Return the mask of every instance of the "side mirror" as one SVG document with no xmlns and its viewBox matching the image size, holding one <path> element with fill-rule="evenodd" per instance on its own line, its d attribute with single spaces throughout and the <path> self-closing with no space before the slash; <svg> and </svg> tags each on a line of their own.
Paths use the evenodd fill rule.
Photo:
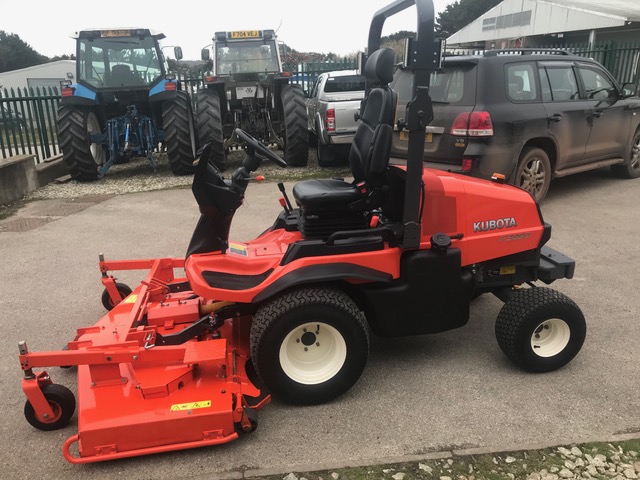
<svg viewBox="0 0 640 480">
<path fill-rule="evenodd" d="M 205 62 L 210 60 L 210 53 L 208 48 L 205 48 L 201 50 L 201 60 L 205 61 Z"/>
<path fill-rule="evenodd" d="M 627 98 L 635 96 L 637 92 L 637 85 L 633 83 L 624 83 L 622 87 L 622 94 L 623 98 Z"/>
<path fill-rule="evenodd" d="M 174 55 L 176 59 L 177 60 L 181 60 L 183 57 L 183 55 L 181 47 L 177 46 L 175 47 L 174 48 Z"/>
</svg>

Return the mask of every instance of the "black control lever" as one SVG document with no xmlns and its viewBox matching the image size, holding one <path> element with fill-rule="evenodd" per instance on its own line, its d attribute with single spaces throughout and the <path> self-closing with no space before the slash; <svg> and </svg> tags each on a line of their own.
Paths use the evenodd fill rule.
<svg viewBox="0 0 640 480">
<path fill-rule="evenodd" d="M 287 195 L 285 189 L 284 184 L 280 181 L 277 185 L 285 200 L 288 209 L 287 214 L 294 210 Z"/>
</svg>

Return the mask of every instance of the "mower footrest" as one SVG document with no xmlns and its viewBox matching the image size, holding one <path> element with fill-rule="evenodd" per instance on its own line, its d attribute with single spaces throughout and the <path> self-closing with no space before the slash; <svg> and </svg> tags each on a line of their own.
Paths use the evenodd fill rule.
<svg viewBox="0 0 640 480">
<path fill-rule="evenodd" d="M 569 279 L 573 278 L 575 267 L 575 261 L 569 257 L 551 248 L 545 246 L 541 248 L 540 257 L 540 262 L 538 270 L 538 278 L 545 283 L 549 284 L 558 279 L 565 278 Z"/>
</svg>

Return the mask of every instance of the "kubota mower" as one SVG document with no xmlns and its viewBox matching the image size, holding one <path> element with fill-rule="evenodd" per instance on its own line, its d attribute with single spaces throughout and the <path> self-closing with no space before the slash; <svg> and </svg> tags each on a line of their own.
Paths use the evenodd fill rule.
<svg viewBox="0 0 640 480">
<path fill-rule="evenodd" d="M 362 118 L 349 155 L 354 182 L 335 179 L 302 181 L 293 188 L 294 208 L 281 185 L 283 210 L 269 229 L 250 242 L 228 242 L 232 216 L 242 203 L 251 176 L 265 158 L 285 167 L 285 162 L 241 129 L 234 133 L 246 143 L 246 155 L 241 166 L 227 179 L 215 168 L 211 146 L 203 148 L 192 189 L 202 212 L 185 259 L 100 261 L 105 305 L 111 311 L 94 325 L 80 329 L 65 351 L 29 352 L 24 341 L 19 344 L 28 422 L 43 431 L 65 427 L 75 411 L 75 398 L 67 388 L 54 384 L 47 372 L 37 369 L 48 366 L 78 366 L 78 433 L 67 440 L 62 452 L 71 463 L 84 463 L 224 443 L 256 428 L 256 411 L 274 398 L 301 405 L 330 401 L 347 391 L 359 378 L 367 362 L 370 330 L 385 337 L 443 332 L 467 324 L 471 299 L 482 293 L 493 293 L 505 302 L 494 326 L 499 346 L 510 359 L 526 371 L 543 372 L 563 367 L 580 351 L 587 329 L 580 308 L 558 291 L 533 285 L 573 277 L 574 261 L 545 246 L 551 233 L 530 193 L 500 181 L 484 181 L 422 167 L 425 127 L 432 118 L 428 89 L 430 73 L 438 67 L 439 44 L 433 40 L 433 8 L 431 0 L 399 0 L 374 14 L 369 37 L 369 56 L 364 67 L 367 89 Z M 384 19 L 416 3 L 418 14 L 418 38 L 409 44 L 408 62 L 415 74 L 415 99 L 408 105 L 409 155 L 406 165 L 388 165 L 397 95 L 389 89 L 395 57 L 390 49 L 378 49 Z M 135 290 L 116 282 L 110 271 L 148 269 L 149 273 Z M 174 277 L 174 270 L 184 268 L 185 278 Z"/>
</svg>

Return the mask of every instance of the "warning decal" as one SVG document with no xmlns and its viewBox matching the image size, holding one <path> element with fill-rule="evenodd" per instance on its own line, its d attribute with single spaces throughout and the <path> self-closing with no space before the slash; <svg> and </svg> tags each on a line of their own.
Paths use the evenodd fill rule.
<svg viewBox="0 0 640 480">
<path fill-rule="evenodd" d="M 248 256 L 248 251 L 246 246 L 245 245 L 233 243 L 229 243 L 229 249 L 231 253 L 244 256 Z"/>
<path fill-rule="evenodd" d="M 211 406 L 211 400 L 206 400 L 204 401 L 194 402 L 179 404 L 175 404 L 170 406 L 170 411 L 179 411 L 192 410 L 202 408 L 207 408 Z"/>
<path fill-rule="evenodd" d="M 137 294 L 131 294 L 123 300 L 123 303 L 135 303 L 137 299 Z"/>
</svg>

